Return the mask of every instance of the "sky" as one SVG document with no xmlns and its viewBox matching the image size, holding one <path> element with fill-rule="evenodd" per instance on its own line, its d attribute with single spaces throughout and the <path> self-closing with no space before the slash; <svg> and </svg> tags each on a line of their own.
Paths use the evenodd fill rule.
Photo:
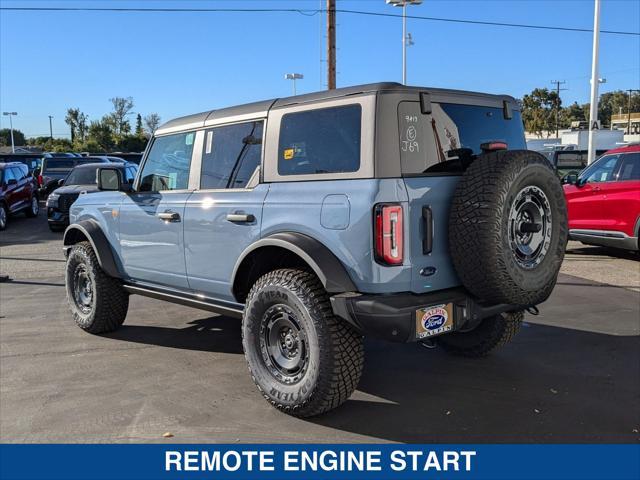
<svg viewBox="0 0 640 480">
<path fill-rule="evenodd" d="M 53 116 L 53 136 L 70 136 L 64 118 L 67 108 L 77 107 L 95 121 L 110 110 L 112 96 L 133 97 L 137 114 L 159 113 L 163 121 L 186 114 L 291 94 L 292 83 L 284 79 L 285 72 L 303 73 L 304 79 L 297 82 L 298 94 L 326 88 L 325 38 L 323 14 L 270 12 L 212 13 L 4 11 L 0 11 L 0 109 L 19 112 L 13 124 L 28 136 L 49 135 L 49 115 Z M 561 94 L 564 105 L 589 102 L 592 33 L 542 30 L 450 23 L 408 19 L 408 30 L 416 43 L 408 48 L 408 84 L 507 94 L 520 97 L 537 87 L 552 88 L 551 80 L 565 80 Z M 402 19 L 337 13 L 337 83 L 339 87 L 380 81 L 402 81 Z M 592 29 L 594 0 L 424 0 L 421 5 L 407 7 L 407 15 Z M 316 10 L 327 2 L 320 0 L 47 0 L 0 0 L 0 7 L 289 8 Z M 640 88 L 640 36 L 600 34 L 600 76 L 608 81 L 600 87 L 600 93 L 619 89 Z M 602 0 L 601 30 L 640 32 L 640 0 Z M 337 0 L 337 8 L 396 14 L 402 9 L 386 5 L 384 0 Z M 0 128 L 8 127 L 8 117 L 1 116 Z"/>
</svg>

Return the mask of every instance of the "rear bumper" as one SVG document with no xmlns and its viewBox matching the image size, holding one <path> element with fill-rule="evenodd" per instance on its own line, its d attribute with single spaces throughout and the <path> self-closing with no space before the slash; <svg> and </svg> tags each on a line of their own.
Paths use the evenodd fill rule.
<svg viewBox="0 0 640 480">
<path fill-rule="evenodd" d="M 410 342 L 419 340 L 417 333 L 417 322 L 416 313 L 418 309 L 443 305 L 452 304 L 453 324 L 451 331 L 472 328 L 485 318 L 504 312 L 522 310 L 528 306 L 507 304 L 489 305 L 482 305 L 463 288 L 454 288 L 426 294 L 401 293 L 383 295 L 369 294 L 345 293 L 330 297 L 334 314 L 346 320 L 365 336 L 371 336 L 395 342 Z"/>
</svg>

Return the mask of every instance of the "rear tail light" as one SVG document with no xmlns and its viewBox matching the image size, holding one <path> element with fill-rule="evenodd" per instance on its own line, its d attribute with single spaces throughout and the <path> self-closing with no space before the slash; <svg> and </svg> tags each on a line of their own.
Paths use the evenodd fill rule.
<svg viewBox="0 0 640 480">
<path fill-rule="evenodd" d="M 374 214 L 374 235 L 376 260 L 380 263 L 391 265 L 399 265 L 403 263 L 403 213 L 402 206 L 395 204 L 380 204 L 375 207 Z"/>
<path fill-rule="evenodd" d="M 38 184 L 39 186 L 43 186 L 43 177 L 42 175 L 38 175 L 38 180 L 37 178 Z"/>
<path fill-rule="evenodd" d="M 509 145 L 505 142 L 499 141 L 492 141 L 490 142 L 482 143 L 480 146 L 482 151 L 487 152 L 502 150 L 507 150 Z"/>
</svg>

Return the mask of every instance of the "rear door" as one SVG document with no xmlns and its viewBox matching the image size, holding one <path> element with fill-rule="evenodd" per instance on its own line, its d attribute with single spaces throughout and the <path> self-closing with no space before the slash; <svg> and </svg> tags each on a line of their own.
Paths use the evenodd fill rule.
<svg viewBox="0 0 640 480">
<path fill-rule="evenodd" d="M 190 182 L 190 169 L 196 132 L 184 132 L 155 138 L 141 171 L 134 192 L 125 195 L 119 212 L 120 249 L 125 272 L 135 281 L 162 285 L 178 289 L 189 289 L 186 275 L 184 249 L 184 214 L 186 201 L 191 193 Z"/>
<path fill-rule="evenodd" d="M 23 202 L 20 194 L 19 187 L 14 169 L 10 167 L 6 167 L 4 171 L 3 182 L 2 186 L 9 211 L 12 212 L 21 208 Z"/>
<path fill-rule="evenodd" d="M 258 169 L 262 159 L 264 120 L 256 120 L 207 129 L 204 133 L 199 188 L 188 199 L 185 210 L 185 258 L 189 287 L 198 293 L 224 300 L 233 300 L 230 283 L 232 271 L 242 251 L 260 237 L 263 204 L 268 190 L 268 184 L 258 184 Z"/>
<path fill-rule="evenodd" d="M 432 114 L 421 114 L 419 102 L 404 101 L 399 103 L 398 114 L 401 165 L 409 201 L 408 217 L 410 232 L 410 258 L 412 266 L 412 291 L 421 292 L 460 285 L 451 263 L 448 248 L 448 228 L 450 203 L 461 174 L 461 168 L 456 156 L 449 157 L 451 150 L 467 148 L 476 154 L 481 153 L 480 145 L 487 142 L 498 141 L 506 142 L 509 149 L 526 149 L 520 113 L 514 108 L 511 119 L 505 119 L 502 105 L 497 102 L 484 102 L 479 105 L 470 105 L 451 103 L 432 103 Z"/>
</svg>

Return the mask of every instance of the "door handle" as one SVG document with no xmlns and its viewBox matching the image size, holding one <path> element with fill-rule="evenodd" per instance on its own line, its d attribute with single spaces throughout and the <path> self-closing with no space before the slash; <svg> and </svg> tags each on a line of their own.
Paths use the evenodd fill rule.
<svg viewBox="0 0 640 480">
<path fill-rule="evenodd" d="M 180 222 L 180 215 L 176 212 L 172 212 L 168 211 L 166 212 L 158 213 L 157 216 L 160 219 L 166 222 Z"/>
<path fill-rule="evenodd" d="M 250 214 L 232 213 L 228 214 L 227 213 L 226 220 L 235 223 L 249 223 L 254 221 L 255 219 L 254 215 Z"/>
</svg>

